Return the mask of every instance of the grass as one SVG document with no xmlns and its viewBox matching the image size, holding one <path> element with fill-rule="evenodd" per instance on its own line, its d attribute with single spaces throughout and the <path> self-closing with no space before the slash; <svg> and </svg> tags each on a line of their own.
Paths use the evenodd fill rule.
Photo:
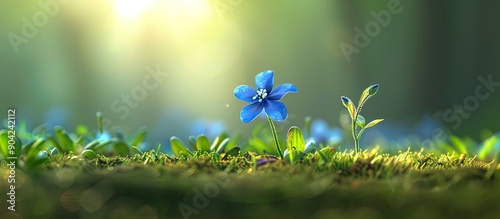
<svg viewBox="0 0 500 219">
<path fill-rule="evenodd" d="M 158 151 L 151 151 L 123 157 L 98 155 L 93 159 L 71 155 L 50 156 L 49 161 L 35 168 L 17 170 L 17 213 L 6 212 L 4 208 L 0 209 L 0 218 L 14 218 L 15 213 L 25 218 L 226 218 L 304 218 L 402 218 L 449 218 L 454 217 L 497 218 L 500 214 L 496 209 L 500 202 L 500 166 L 495 162 L 486 163 L 464 154 L 436 154 L 409 150 L 392 155 L 383 153 L 377 148 L 357 154 L 352 151 L 326 153 L 330 161 L 309 154 L 295 164 L 280 161 L 272 162 L 257 167 L 253 161 L 264 156 L 249 152 L 234 156 L 198 150 L 189 158 L 171 156 Z M 2 165 L 3 183 L 9 171 Z M 8 193 L 2 185 L 2 194 Z"/>
<path fill-rule="evenodd" d="M 451 136 L 449 140 L 437 139 L 435 144 L 440 147 L 386 153 L 378 146 L 365 151 L 351 150 L 339 151 L 340 145 L 317 145 L 312 141 L 305 141 L 311 137 L 310 126 L 306 121 L 306 135 L 297 127 L 290 128 L 285 139 L 277 138 L 262 126 L 257 126 L 246 142 L 223 133 L 211 141 L 205 136 L 189 136 L 187 144 L 173 135 L 170 139 L 171 153 L 166 153 L 159 144 L 155 150 L 142 151 L 147 132 L 144 128 L 132 136 L 126 136 L 118 129 L 111 134 L 103 129 L 101 115 L 97 113 L 97 131 L 78 126 L 73 134 L 58 126 L 51 130 L 39 128 L 27 132 L 25 122 L 15 129 L 10 127 L 0 130 L 0 194 L 10 193 L 8 179 L 12 172 L 5 164 L 13 160 L 4 158 L 15 155 L 16 212 L 8 211 L 4 201 L 0 202 L 0 218 L 34 218 L 41 219 L 64 218 L 234 218 L 360 218 L 500 218 L 500 212 L 496 209 L 500 204 L 500 193 L 499 136 L 488 132 L 480 144 L 469 139 Z M 360 126 L 364 128 L 369 126 L 360 121 Z M 272 147 L 277 141 L 281 148 Z M 286 152 L 280 160 L 281 151 Z"/>
</svg>

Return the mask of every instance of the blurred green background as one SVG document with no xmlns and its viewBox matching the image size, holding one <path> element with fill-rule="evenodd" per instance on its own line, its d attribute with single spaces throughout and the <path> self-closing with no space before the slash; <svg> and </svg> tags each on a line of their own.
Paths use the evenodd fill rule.
<svg viewBox="0 0 500 219">
<path fill-rule="evenodd" d="M 254 127 L 256 122 L 244 125 L 239 119 L 239 112 L 245 104 L 233 96 L 233 89 L 240 84 L 254 85 L 254 78 L 257 73 L 269 69 L 275 71 L 275 84 L 292 83 L 298 87 L 299 93 L 287 95 L 283 100 L 288 107 L 289 117 L 285 126 L 297 125 L 303 127 L 304 117 L 321 118 L 333 126 L 339 126 L 339 114 L 344 110 L 339 97 L 346 94 L 357 102 L 361 90 L 373 83 L 381 83 L 379 93 L 363 108 L 366 119 L 386 118 L 381 128 L 410 129 L 417 126 L 428 115 L 457 135 L 469 135 L 477 139 L 481 130 L 486 129 L 496 132 L 500 130 L 496 115 L 500 108 L 500 87 L 493 91 L 482 88 L 481 93 L 490 93 L 489 97 L 475 102 L 476 88 L 482 84 L 478 77 L 500 81 L 499 51 L 500 47 L 500 1 L 409 1 L 376 1 L 320 0 L 316 1 L 260 0 L 62 0 L 19 1 L 3 0 L 0 4 L 0 90 L 0 109 L 4 109 L 4 119 L 7 107 L 17 107 L 18 120 L 25 120 L 31 128 L 44 123 L 63 125 L 71 131 L 79 123 L 95 128 L 95 112 L 101 111 L 110 127 L 119 126 L 128 134 L 145 125 L 158 138 L 168 139 L 172 135 L 185 135 L 197 121 L 220 122 L 226 130 L 244 133 Z M 355 53 L 346 56 L 339 45 L 343 43 L 356 46 L 357 27 L 365 34 L 372 31 L 367 43 Z M 464 100 L 474 108 L 464 114 L 451 113 L 446 120 L 441 113 L 455 109 L 454 104 L 464 104 Z M 147 67 L 165 73 L 157 82 L 147 71 Z M 130 105 L 122 101 L 123 94 L 132 96 Z M 390 12 L 390 19 L 378 16 Z M 144 81 L 153 86 L 145 90 Z"/>
</svg>

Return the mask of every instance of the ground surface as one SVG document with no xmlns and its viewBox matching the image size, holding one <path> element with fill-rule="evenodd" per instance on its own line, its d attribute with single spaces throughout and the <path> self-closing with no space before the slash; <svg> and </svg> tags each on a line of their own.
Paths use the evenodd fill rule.
<svg viewBox="0 0 500 219">
<path fill-rule="evenodd" d="M 374 149 L 357 156 L 352 153 L 337 152 L 328 155 L 331 160 L 326 162 L 321 159 L 307 159 L 295 165 L 279 161 L 257 167 L 248 153 L 234 157 L 208 153 L 198 153 L 191 159 L 180 159 L 153 152 L 148 152 L 125 158 L 99 156 L 92 160 L 68 156 L 54 158 L 48 163 L 36 169 L 25 170 L 18 168 L 16 172 L 16 213 L 7 211 L 5 203 L 0 204 L 0 218 L 139 218 L 143 219 L 156 218 L 428 218 L 500 218 L 500 167 L 496 162 L 486 163 L 464 155 L 437 155 L 420 152 L 402 152 L 396 155 L 381 154 Z M 2 165 L 3 182 L 7 180 L 8 170 Z M 1 186 L 1 195 L 8 192 L 6 186 Z"/>
</svg>

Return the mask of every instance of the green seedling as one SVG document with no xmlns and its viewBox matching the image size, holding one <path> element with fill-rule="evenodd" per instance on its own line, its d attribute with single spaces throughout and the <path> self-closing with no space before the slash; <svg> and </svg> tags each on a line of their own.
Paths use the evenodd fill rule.
<svg viewBox="0 0 500 219">
<path fill-rule="evenodd" d="M 368 128 L 374 127 L 374 126 L 383 121 L 383 119 L 377 119 L 372 121 L 367 124 L 364 117 L 360 113 L 363 106 L 369 98 L 373 96 L 377 93 L 379 86 L 378 84 L 374 84 L 364 90 L 362 94 L 357 107 L 354 104 L 348 97 L 341 96 L 341 100 L 343 104 L 347 109 L 351 118 L 352 130 L 352 135 L 354 140 L 356 153 L 360 153 L 359 140 L 363 132 Z M 359 131 L 358 129 L 359 126 Z"/>
</svg>

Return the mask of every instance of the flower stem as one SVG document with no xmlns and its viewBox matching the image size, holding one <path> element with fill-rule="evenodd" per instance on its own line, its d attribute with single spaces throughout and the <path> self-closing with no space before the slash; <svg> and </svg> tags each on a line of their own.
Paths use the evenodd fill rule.
<svg viewBox="0 0 500 219">
<path fill-rule="evenodd" d="M 267 116 L 270 126 L 273 136 L 275 143 L 277 149 L 281 159 L 283 160 L 283 156 L 279 143 L 277 134 L 275 126 L 272 119 L 271 120 L 270 116 Z"/>
<path fill-rule="evenodd" d="M 353 117 L 352 126 L 352 135 L 354 140 L 355 146 L 355 151 L 357 155 L 359 151 L 359 141 L 356 131 L 356 125 L 357 115 L 358 115 L 356 112 L 354 119 Z"/>
</svg>

